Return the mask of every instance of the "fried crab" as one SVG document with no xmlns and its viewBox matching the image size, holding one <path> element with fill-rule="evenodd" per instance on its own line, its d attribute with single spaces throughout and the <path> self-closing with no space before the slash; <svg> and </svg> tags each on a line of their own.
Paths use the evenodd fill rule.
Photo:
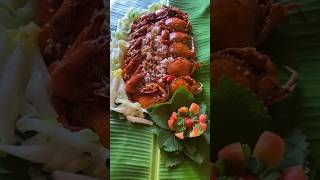
<svg viewBox="0 0 320 180">
<path fill-rule="evenodd" d="M 40 47 L 42 53 L 48 65 L 58 59 L 61 59 L 64 55 L 66 51 L 75 40 L 76 40 L 77 36 L 88 23 L 94 11 L 100 8 L 102 4 L 101 0 L 41 0 L 39 10 L 39 22 L 42 26 L 39 34 L 38 43 Z"/>
<path fill-rule="evenodd" d="M 211 63 L 212 69 L 211 75 L 212 79 L 211 84 L 213 90 L 216 85 L 219 79 L 224 76 L 230 78 L 236 82 L 250 89 L 254 93 L 262 100 L 268 105 L 272 104 L 281 100 L 285 98 L 288 94 L 294 90 L 296 84 L 297 78 L 297 73 L 289 67 L 285 66 L 283 67 L 290 72 L 291 76 L 285 85 L 279 86 L 278 76 L 276 67 L 271 60 L 270 57 L 259 52 L 254 48 L 230 48 L 221 51 L 213 55 L 213 59 Z"/>
<path fill-rule="evenodd" d="M 199 67 L 199 63 L 196 62 L 196 56 L 193 38 L 191 34 L 192 29 L 187 14 L 174 7 L 163 7 L 155 12 L 143 15 L 137 18 L 132 27 L 129 39 L 130 43 L 125 55 L 124 63 L 122 67 L 123 73 L 123 78 L 125 82 L 126 92 L 130 100 L 134 102 L 138 102 L 145 108 L 149 107 L 154 104 L 167 101 L 177 88 L 184 87 L 194 94 L 199 93 L 202 89 L 201 85 L 191 78 L 194 73 Z"/>
<path fill-rule="evenodd" d="M 211 26 L 213 33 L 211 44 L 215 51 L 221 50 L 227 48 L 233 48 L 254 47 L 262 43 L 276 26 L 280 24 L 288 21 L 289 11 L 292 9 L 298 8 L 298 5 L 294 3 L 290 3 L 285 5 L 279 3 L 275 3 L 271 0 L 214 0 L 214 4 L 211 8 L 212 21 Z"/>
<path fill-rule="evenodd" d="M 109 89 L 108 85 L 109 81 L 109 65 L 107 52 L 109 44 L 109 34 L 107 30 L 107 10 L 103 8 L 100 0 L 64 0 L 63 2 L 53 1 L 59 4 L 46 4 L 52 1 L 47 1 L 41 5 L 48 8 L 40 11 L 44 15 L 40 18 L 43 25 L 39 34 L 38 42 L 43 55 L 47 63 L 51 77 L 53 93 L 53 104 L 59 116 L 59 121 L 67 128 L 76 131 L 86 128 L 90 128 L 99 135 L 101 143 L 108 148 L 109 144 L 108 135 L 109 128 L 108 121 L 109 111 L 108 107 Z M 49 42 L 55 41 L 55 45 L 60 45 L 58 48 Z"/>
</svg>

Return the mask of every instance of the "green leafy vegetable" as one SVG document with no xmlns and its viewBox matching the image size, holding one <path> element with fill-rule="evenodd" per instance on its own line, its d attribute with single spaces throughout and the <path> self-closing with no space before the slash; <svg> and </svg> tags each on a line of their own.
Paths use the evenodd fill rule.
<svg viewBox="0 0 320 180">
<path fill-rule="evenodd" d="M 306 135 L 301 132 L 301 130 L 296 129 L 289 137 L 285 139 L 286 146 L 286 150 L 285 155 L 280 165 L 281 170 L 282 169 L 285 169 L 291 166 L 300 165 L 304 165 L 308 156 L 310 151 L 309 148 L 309 144 L 307 141 Z"/>
<path fill-rule="evenodd" d="M 175 167 L 179 165 L 184 161 L 185 157 L 186 156 L 182 153 L 178 153 L 172 152 L 173 153 L 162 152 L 161 154 L 165 159 L 165 166 L 168 167 Z"/>
<path fill-rule="evenodd" d="M 185 149 L 184 152 L 187 156 L 188 157 L 199 164 L 202 164 L 203 163 L 205 158 L 208 158 L 205 151 L 209 148 L 205 146 L 207 145 L 203 145 L 203 144 L 199 146 L 196 146 L 197 150 L 195 153 L 189 153 L 191 152 Z M 203 142 L 205 142 L 204 139 L 200 139 L 199 137 L 198 141 Z M 198 143 L 197 145 L 199 145 Z"/>
<path fill-rule="evenodd" d="M 251 172 L 253 174 L 260 174 L 264 172 L 265 171 L 265 167 L 264 163 L 260 160 L 254 157 L 250 157 L 248 161 L 248 168 L 247 168 L 249 172 Z"/>
<path fill-rule="evenodd" d="M 212 146 L 214 147 L 211 148 L 215 153 L 223 147 L 229 144 L 236 142 L 240 142 L 247 143 L 251 146 L 255 144 L 258 137 L 265 130 L 272 129 L 271 118 L 267 109 L 263 103 L 249 90 L 239 85 L 228 78 L 221 78 L 218 82 L 214 90 L 213 97 L 213 106 L 212 110 L 213 114 L 213 122 L 214 130 L 212 133 L 213 141 Z M 225 133 L 227 129 L 228 133 Z"/>
<path fill-rule="evenodd" d="M 176 138 L 173 133 L 168 131 L 164 130 L 161 129 L 158 138 L 159 143 L 159 147 L 163 149 L 164 151 L 169 152 L 181 151 L 183 148 L 181 141 Z"/>
<path fill-rule="evenodd" d="M 250 146 L 246 144 L 243 144 L 242 147 L 242 149 L 246 157 L 249 158 L 250 157 L 252 152 Z"/>
<path fill-rule="evenodd" d="M 178 163 L 182 163 L 181 154 L 183 151 L 185 155 L 192 160 L 200 164 L 203 163 L 205 156 L 206 156 L 207 142 L 203 136 L 197 138 L 193 138 L 182 140 L 178 139 L 170 129 L 169 131 L 168 122 L 172 113 L 178 111 L 179 108 L 184 107 L 189 107 L 195 100 L 193 96 L 190 92 L 183 88 L 179 88 L 173 95 L 171 100 L 167 102 L 160 104 L 154 105 L 148 109 L 148 112 L 153 121 L 160 127 L 159 133 L 157 133 L 159 146 L 161 149 L 168 153 L 170 153 L 170 157 L 177 155 L 174 159 L 179 159 L 179 161 L 173 160 L 173 162 L 165 162 L 171 166 L 173 164 L 178 165 Z M 175 129 L 181 131 L 185 129 L 185 122 L 183 118 L 178 118 L 175 124 Z M 199 112 L 204 113 L 206 112 L 205 106 L 201 107 Z M 199 131 L 202 131 L 202 127 L 196 123 L 195 128 L 199 129 Z M 190 117 L 196 116 L 191 113 Z"/>
<path fill-rule="evenodd" d="M 172 97 L 173 98 L 169 101 L 164 103 L 154 105 L 148 109 L 148 113 L 149 113 L 153 121 L 160 127 L 165 129 L 169 129 L 167 121 L 170 117 L 172 113 L 172 112 L 176 112 L 179 108 L 184 106 L 189 107 L 191 103 L 195 102 L 195 100 L 193 96 L 190 92 L 183 88 L 179 88 Z"/>
<path fill-rule="evenodd" d="M 218 177 L 222 177 L 225 173 L 227 170 L 227 168 L 223 160 L 222 159 L 218 159 L 215 163 L 214 166 L 216 173 Z"/>
<path fill-rule="evenodd" d="M 282 175 L 282 172 L 279 170 L 269 170 L 267 171 L 262 174 L 261 174 L 259 178 L 262 180 L 277 180 L 281 179 Z"/>
</svg>

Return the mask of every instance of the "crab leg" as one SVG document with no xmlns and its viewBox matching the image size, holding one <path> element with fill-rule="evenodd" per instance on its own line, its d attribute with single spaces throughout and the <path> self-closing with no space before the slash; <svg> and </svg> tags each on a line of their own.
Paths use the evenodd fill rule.
<svg viewBox="0 0 320 180">
<path fill-rule="evenodd" d="M 62 2 L 62 0 L 51 1 L 49 0 L 40 0 L 39 3 L 39 22 L 41 26 L 49 22 L 55 14 L 56 12 L 59 8 Z"/>
<path fill-rule="evenodd" d="M 53 89 L 54 96 L 72 101 L 73 101 L 81 90 L 78 88 L 82 78 L 87 72 L 87 64 L 95 58 L 92 58 L 102 50 L 106 48 L 107 44 L 107 37 L 103 36 L 103 32 L 99 32 L 100 28 L 103 28 L 105 15 L 102 11 L 94 15 L 94 17 L 90 23 L 78 36 L 72 47 L 67 51 L 63 59 L 54 64 L 50 69 L 52 79 Z"/>
<path fill-rule="evenodd" d="M 284 6 L 278 3 L 273 5 L 272 6 L 269 12 L 269 13 L 264 22 L 264 27 L 258 37 L 256 45 L 257 44 L 259 44 L 263 42 L 271 32 L 273 28 L 277 25 L 288 21 L 289 13 L 290 11 L 294 9 L 298 9 L 300 15 L 307 21 L 307 19 L 303 13 L 300 7 L 297 3 L 289 3 Z"/>
<path fill-rule="evenodd" d="M 294 70 L 291 68 L 287 66 L 283 66 L 291 75 L 289 79 L 286 83 L 277 90 L 276 91 L 273 95 L 267 98 L 266 103 L 268 105 L 270 105 L 280 101 L 288 96 L 289 93 L 293 92 L 296 86 L 296 83 L 298 79 L 298 73 Z"/>
<path fill-rule="evenodd" d="M 62 53 L 56 55 L 54 52 L 50 51 L 51 46 L 56 44 L 63 47 L 60 48 L 64 49 L 66 44 L 71 43 L 72 36 L 78 34 L 86 25 L 90 17 L 94 10 L 99 8 L 100 2 L 99 0 L 64 0 L 60 6 L 60 8 L 56 11 L 54 15 L 42 15 L 47 17 L 42 22 L 49 21 L 43 25 L 39 33 L 38 39 L 38 43 L 42 52 L 46 59 L 50 63 L 60 57 Z"/>
<path fill-rule="evenodd" d="M 307 19 L 305 15 L 299 5 L 296 3 L 291 2 L 291 3 L 286 4 L 285 6 L 288 10 L 289 11 L 295 9 L 297 9 L 298 10 L 300 15 L 303 17 L 306 22 L 307 22 Z"/>
</svg>

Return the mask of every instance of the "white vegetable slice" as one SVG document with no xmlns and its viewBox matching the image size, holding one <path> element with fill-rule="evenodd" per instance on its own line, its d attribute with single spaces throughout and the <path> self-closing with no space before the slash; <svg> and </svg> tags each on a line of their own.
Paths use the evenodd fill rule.
<svg viewBox="0 0 320 180">
<path fill-rule="evenodd" d="M 37 26 L 33 24 L 29 24 L 29 25 L 22 27 L 17 31 L 13 31 L 9 33 L 12 41 L 16 43 L 16 46 L 8 58 L 7 62 L 2 73 L 0 85 L 0 138 L 1 142 L 8 143 L 16 143 L 15 133 L 14 135 L 15 127 L 15 122 L 21 113 L 22 106 L 25 98 L 25 91 L 29 81 L 33 73 L 35 66 L 37 60 L 40 60 L 35 57 L 36 53 L 34 50 L 36 45 L 35 40 L 34 33 L 38 30 Z"/>
<path fill-rule="evenodd" d="M 36 110 L 36 115 L 37 115 L 42 119 L 57 119 L 58 116 L 53 107 L 51 103 L 51 95 L 52 93 L 50 81 L 50 76 L 48 71 L 44 63 L 44 61 L 39 51 L 38 51 L 35 58 L 39 59 L 37 62 L 35 71 L 34 72 L 28 85 L 26 91 L 26 96 L 28 103 L 34 106 Z"/>
<path fill-rule="evenodd" d="M 130 116 L 127 116 L 128 121 L 135 123 L 141 123 L 151 125 L 153 125 L 153 122 L 149 120 L 142 118 Z"/>
<path fill-rule="evenodd" d="M 88 129 L 76 132 L 72 132 L 64 127 L 59 123 L 55 120 L 41 120 L 35 116 L 29 115 L 25 115 L 17 122 L 16 127 L 21 132 L 31 131 L 35 131 L 48 136 L 55 141 L 75 148 L 84 152 L 94 152 L 98 151 L 103 147 L 99 143 L 99 139 L 97 135 Z"/>
</svg>

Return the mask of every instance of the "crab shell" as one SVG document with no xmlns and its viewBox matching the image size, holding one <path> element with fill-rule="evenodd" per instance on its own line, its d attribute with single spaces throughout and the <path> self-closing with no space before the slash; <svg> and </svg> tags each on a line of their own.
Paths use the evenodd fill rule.
<svg viewBox="0 0 320 180">
<path fill-rule="evenodd" d="M 236 82 L 252 90 L 259 97 L 263 100 L 267 99 L 274 89 L 275 90 L 278 86 L 278 80 L 277 71 L 275 66 L 269 57 L 260 53 L 254 48 L 229 48 L 214 54 L 213 61 L 211 62 L 212 66 L 212 78 L 213 78 L 211 86 L 214 88 L 218 80 L 223 76 L 229 77 Z"/>
<path fill-rule="evenodd" d="M 213 29 L 213 40 L 211 46 L 216 51 L 228 48 L 232 48 L 253 47 L 258 45 L 265 40 L 274 27 L 287 21 L 289 16 L 289 10 L 293 8 L 297 8 L 296 4 L 290 3 L 287 5 L 282 5 L 277 3 L 273 3 L 272 0 L 214 0 L 214 6 L 211 7 L 211 14 L 213 18 L 211 29 Z"/>
</svg>

